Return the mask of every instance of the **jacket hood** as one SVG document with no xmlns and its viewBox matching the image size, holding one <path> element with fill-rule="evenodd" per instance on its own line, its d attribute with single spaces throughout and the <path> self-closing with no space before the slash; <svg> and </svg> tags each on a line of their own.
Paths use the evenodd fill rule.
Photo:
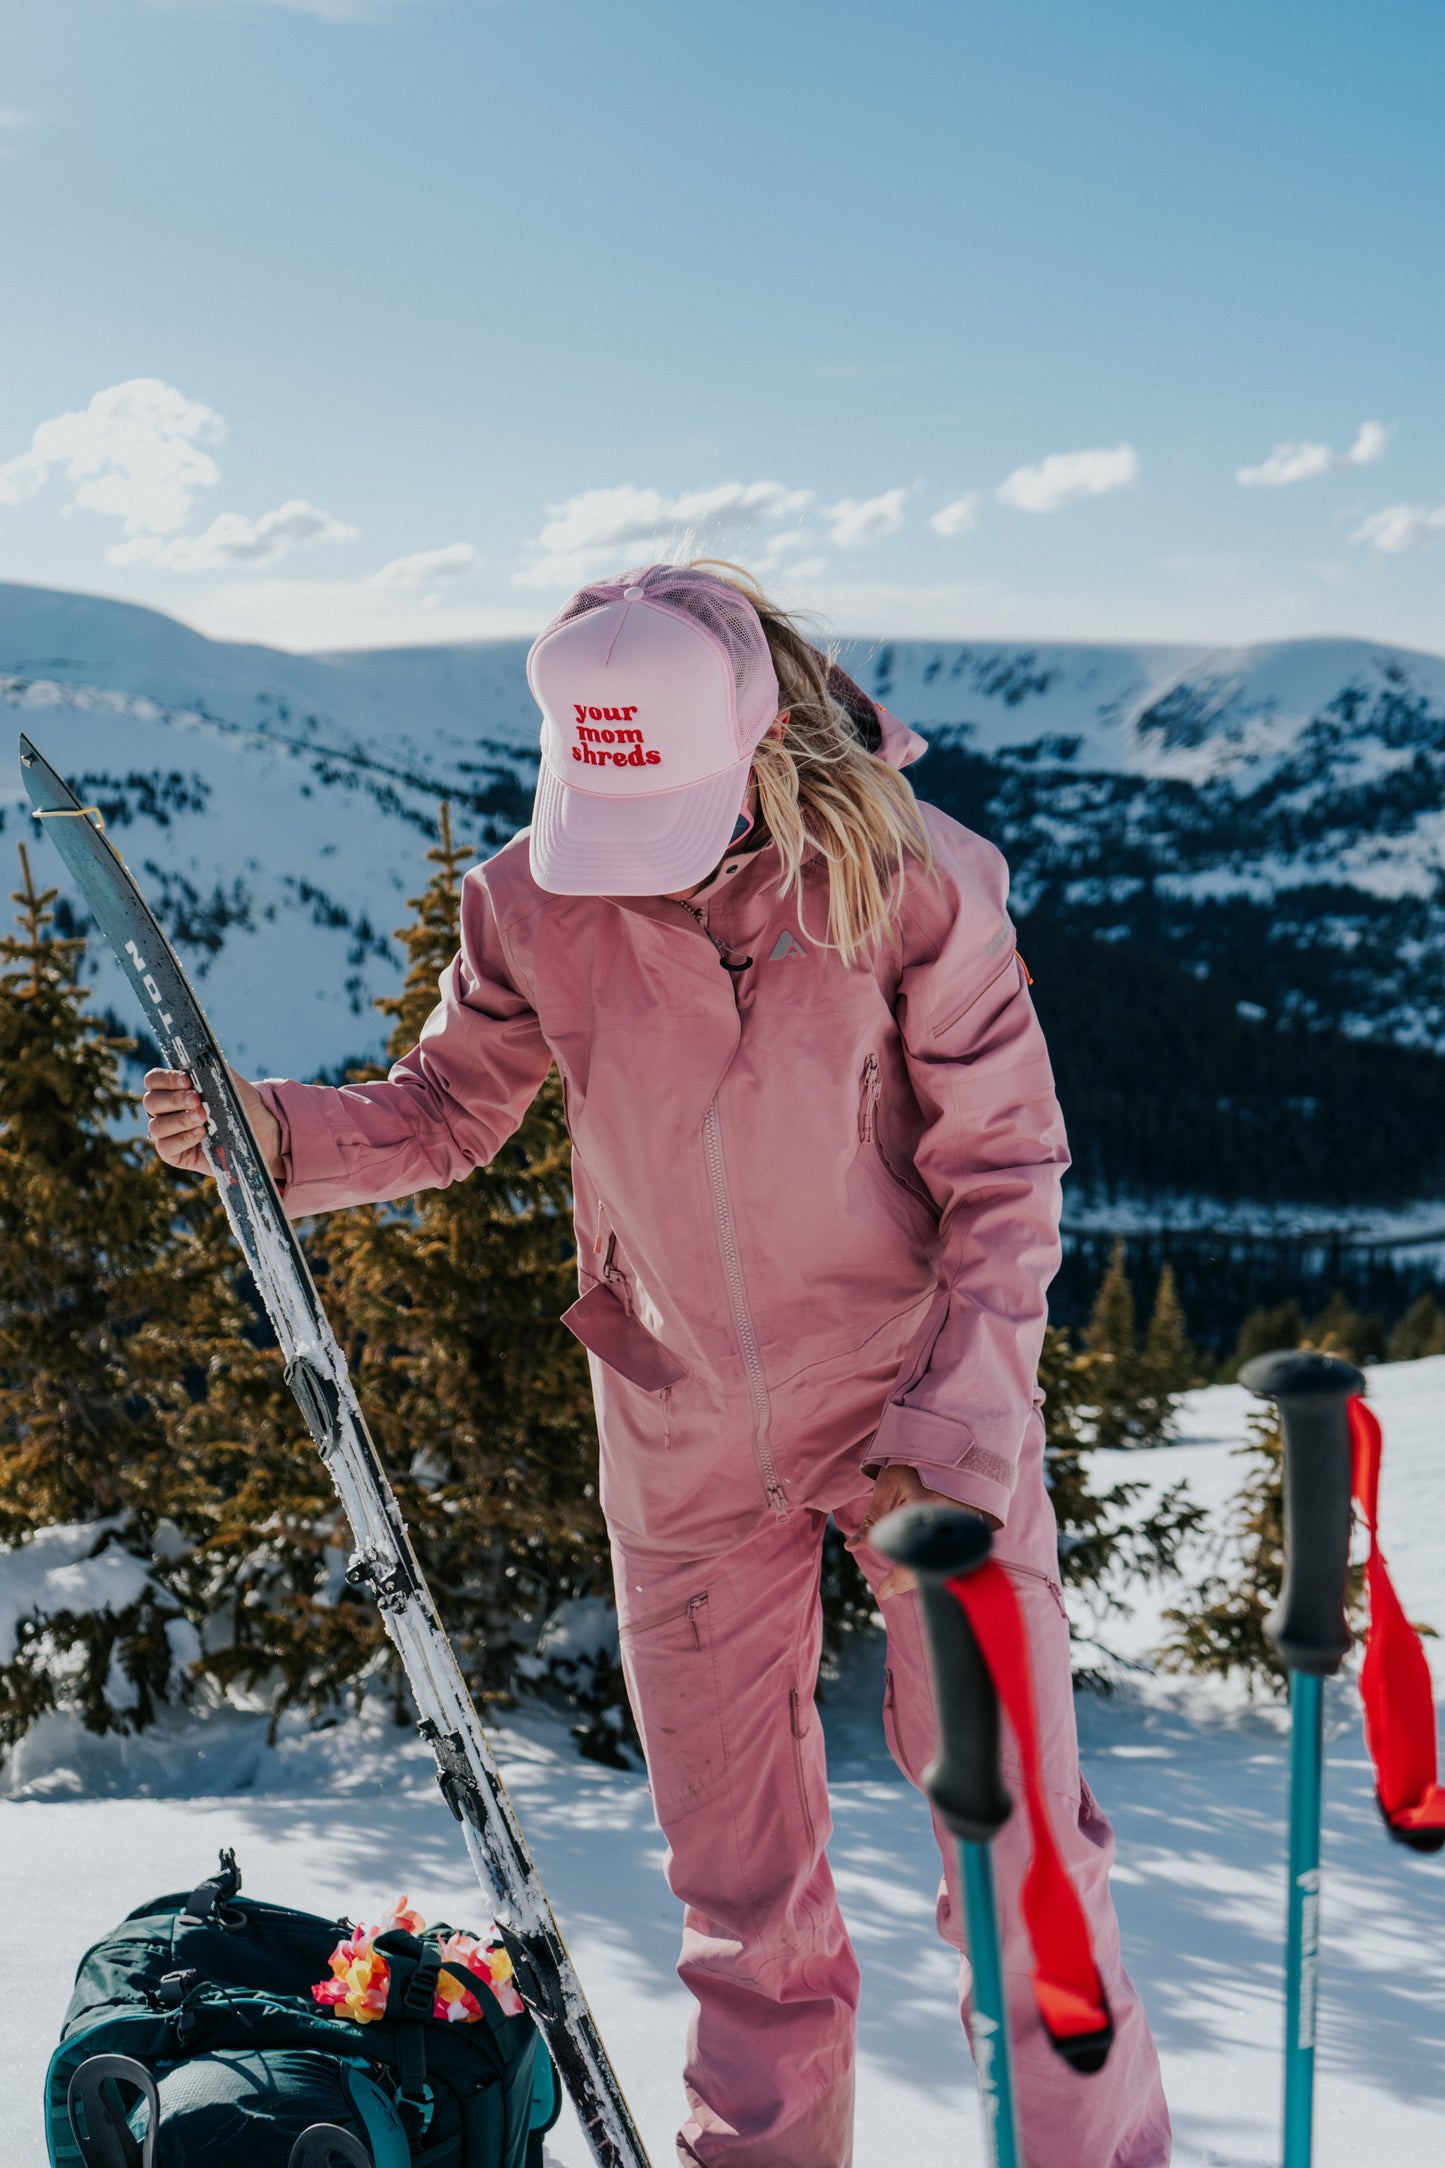
<svg viewBox="0 0 1445 2168">
<path fill-rule="evenodd" d="M 848 714 L 868 751 L 900 770 L 912 764 L 927 750 L 927 741 L 884 707 L 872 700 L 833 659 L 819 656 L 824 663 L 829 693 Z"/>
</svg>

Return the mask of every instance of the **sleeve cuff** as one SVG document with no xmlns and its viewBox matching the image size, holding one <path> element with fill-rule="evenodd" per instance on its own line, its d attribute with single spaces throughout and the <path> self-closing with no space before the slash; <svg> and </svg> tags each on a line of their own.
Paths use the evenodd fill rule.
<svg viewBox="0 0 1445 2168">
<path fill-rule="evenodd" d="M 281 1127 L 281 1175 L 278 1186 L 289 1217 L 295 1219 L 331 1207 L 336 1186 L 346 1173 L 337 1138 L 321 1112 L 322 1092 L 289 1080 L 269 1079 L 258 1083 L 258 1093 Z"/>
<path fill-rule="evenodd" d="M 1009 1504 L 1017 1477 L 1017 1462 L 988 1451 L 975 1441 L 967 1424 L 924 1409 L 889 1403 L 865 1456 L 864 1473 L 873 1476 L 886 1464 L 911 1465 L 925 1486 L 969 1509 L 990 1516 L 1001 1528 L 1006 1523 Z"/>
</svg>

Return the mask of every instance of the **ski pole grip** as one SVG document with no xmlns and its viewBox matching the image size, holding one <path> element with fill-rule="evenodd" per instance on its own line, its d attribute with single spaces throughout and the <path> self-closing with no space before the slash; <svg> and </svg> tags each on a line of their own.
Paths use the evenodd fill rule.
<svg viewBox="0 0 1445 2168">
<path fill-rule="evenodd" d="M 987 1522 L 960 1509 L 920 1504 L 901 1509 L 886 1518 L 871 1534 L 870 1545 L 915 1574 L 921 1600 L 939 1734 L 938 1754 L 923 1772 L 922 1783 L 931 1803 L 955 1837 L 977 1843 L 988 1843 L 1009 1817 L 1012 1805 L 1002 1782 L 999 1761 L 999 1707 L 994 1685 L 964 1610 L 946 1584 L 979 1568 L 989 1558 L 992 1536 Z"/>
<path fill-rule="evenodd" d="M 1251 1392 L 1277 1401 L 1283 1440 L 1284 1575 L 1279 1602 L 1264 1623 L 1265 1631 L 1287 1668 L 1321 1677 L 1336 1674 L 1353 1640 L 1345 1615 L 1351 1524 L 1352 1458 L 1347 1401 L 1363 1390 L 1364 1378 L 1352 1364 L 1319 1352 L 1301 1350 L 1264 1355 L 1244 1365 L 1239 1378 Z"/>
</svg>

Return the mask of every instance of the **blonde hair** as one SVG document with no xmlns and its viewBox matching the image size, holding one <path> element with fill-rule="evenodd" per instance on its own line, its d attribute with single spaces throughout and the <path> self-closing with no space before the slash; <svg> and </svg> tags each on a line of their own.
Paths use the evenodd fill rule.
<svg viewBox="0 0 1445 2168">
<path fill-rule="evenodd" d="M 932 873 L 935 855 L 911 786 L 901 772 L 866 749 L 850 714 L 829 688 L 829 658 L 806 639 L 793 617 L 772 603 L 746 569 L 723 560 L 699 559 L 690 568 L 709 572 L 744 594 L 759 614 L 772 656 L 787 727 L 783 737 L 765 736 L 754 751 L 753 768 L 761 814 L 784 867 L 778 895 L 796 894 L 801 932 L 816 945 L 835 949 L 845 966 L 852 967 L 867 946 L 897 919 L 908 857 Z M 811 932 L 803 920 L 803 865 L 811 850 L 825 859 L 828 878 L 827 923 L 822 935 Z"/>
</svg>

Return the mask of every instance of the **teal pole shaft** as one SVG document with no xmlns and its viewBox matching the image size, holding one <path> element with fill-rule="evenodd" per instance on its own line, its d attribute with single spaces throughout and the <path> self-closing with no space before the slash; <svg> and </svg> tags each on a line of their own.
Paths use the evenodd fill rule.
<svg viewBox="0 0 1445 2168">
<path fill-rule="evenodd" d="M 1284 2168 L 1311 2168 L 1315 2040 L 1319 1955 L 1319 1910 L 1323 1743 L 1323 1679 L 1314 1673 L 1291 1672 L 1292 1713 L 1288 1923 L 1287 1930 L 1284 2143 Z"/>
<path fill-rule="evenodd" d="M 1002 1964 L 990 1848 L 987 1843 L 959 1839 L 969 1956 L 973 1975 L 970 2028 L 983 2115 L 987 2168 L 1021 2168 L 1012 2082 Z"/>
</svg>

